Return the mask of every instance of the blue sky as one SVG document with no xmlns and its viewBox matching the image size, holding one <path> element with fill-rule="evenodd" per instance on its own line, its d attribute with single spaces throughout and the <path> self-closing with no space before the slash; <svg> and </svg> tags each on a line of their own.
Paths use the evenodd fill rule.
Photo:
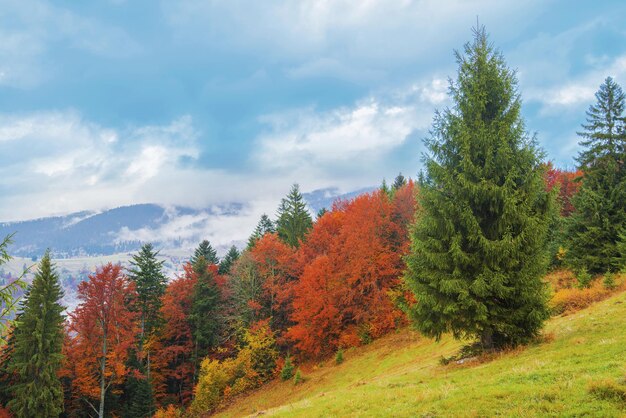
<svg viewBox="0 0 626 418">
<path fill-rule="evenodd" d="M 572 167 L 577 148 L 576 132 L 599 84 L 609 75 L 626 84 L 626 2 L 366 0 L 236 1 L 163 0 L 57 1 L 0 1 L 0 192 L 0 220 L 11 220 L 145 202 L 201 206 L 231 201 L 253 202 L 258 212 L 271 209 L 294 181 L 306 191 L 333 186 L 345 192 L 393 178 L 399 171 L 413 177 L 421 168 L 422 137 L 426 136 L 435 109 L 446 106 L 447 77 L 455 75 L 453 51 L 469 40 L 477 15 L 511 67 L 517 68 L 528 129 L 537 133 L 539 142 L 556 165 Z"/>
</svg>

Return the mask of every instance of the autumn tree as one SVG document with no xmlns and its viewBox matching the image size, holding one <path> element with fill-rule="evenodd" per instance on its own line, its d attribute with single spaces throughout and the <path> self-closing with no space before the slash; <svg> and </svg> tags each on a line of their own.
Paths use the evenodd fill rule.
<svg viewBox="0 0 626 418">
<path fill-rule="evenodd" d="M 58 276 L 51 263 L 49 252 L 46 252 L 21 304 L 21 311 L 15 324 L 13 334 L 14 340 L 7 371 L 15 376 L 10 387 L 11 399 L 7 406 L 16 417 L 57 416 L 63 411 L 63 393 L 60 381 L 57 375 L 61 366 L 62 357 L 63 329 L 64 317 L 62 313 L 64 309 L 59 302 L 63 295 Z"/>
<path fill-rule="evenodd" d="M 624 112 L 626 104 L 626 97 L 621 88 L 612 78 L 608 77 L 596 94 L 596 103 L 590 106 L 587 112 L 587 121 L 579 135 L 584 139 L 579 143 L 583 148 L 578 157 L 579 167 L 584 173 L 580 189 L 572 201 L 575 210 L 570 219 L 568 231 L 568 250 L 567 257 L 570 265 L 577 269 L 585 268 L 593 273 L 601 273 L 609 271 L 618 271 L 624 264 L 619 250 L 620 235 L 626 232 L 626 159 L 626 116 Z"/>
<path fill-rule="evenodd" d="M 105 406 L 108 394 L 112 387 L 121 384 L 128 373 L 126 365 L 130 348 L 134 345 L 136 336 L 139 331 L 137 324 L 137 314 L 128 301 L 135 298 L 135 287 L 123 273 L 121 266 L 109 263 L 98 268 L 95 274 L 90 275 L 88 280 L 80 283 L 77 290 L 79 305 L 71 315 L 70 332 L 73 336 L 71 347 L 71 360 L 77 371 L 76 377 L 73 383 L 79 396 L 102 418 L 105 416 Z M 93 400 L 97 401 L 98 407 L 94 406 Z"/>
<path fill-rule="evenodd" d="M 299 246 L 301 241 L 312 226 L 312 219 L 298 185 L 294 183 L 287 197 L 283 198 L 278 210 L 276 225 L 276 231 L 278 235 L 285 243 L 294 248 Z"/>
<path fill-rule="evenodd" d="M 196 278 L 191 265 L 187 263 L 184 267 L 185 273 L 168 284 L 164 297 L 161 312 L 164 323 L 155 352 L 153 363 L 154 364 L 152 378 L 155 389 L 155 394 L 160 404 L 175 403 L 181 405 L 185 405 L 192 399 L 194 367 L 193 362 L 194 346 L 191 326 L 189 320 L 193 303 L 194 285 Z"/>
<path fill-rule="evenodd" d="M 508 68 L 501 54 L 489 43 L 484 28 L 476 28 L 473 42 L 466 44 L 464 54 L 457 53 L 458 73 L 457 80 L 451 82 L 450 91 L 453 107 L 436 114 L 430 138 L 426 142 L 430 154 L 426 160 L 426 175 L 420 183 L 419 200 L 420 209 L 412 233 L 412 250 L 407 262 L 406 280 L 418 300 L 411 312 L 415 325 L 426 335 L 438 338 L 444 333 L 452 332 L 455 337 L 476 337 L 483 348 L 489 348 L 522 343 L 537 335 L 548 313 L 542 276 L 545 272 L 547 261 L 545 246 L 548 226 L 552 216 L 552 197 L 545 191 L 543 166 L 533 138 L 526 132 L 520 112 L 521 104 L 515 73 Z"/>
</svg>

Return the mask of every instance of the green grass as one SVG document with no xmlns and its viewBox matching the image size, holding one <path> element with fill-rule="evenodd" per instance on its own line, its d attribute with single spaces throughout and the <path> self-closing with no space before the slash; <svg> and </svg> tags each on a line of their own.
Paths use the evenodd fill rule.
<svg viewBox="0 0 626 418">
<path fill-rule="evenodd" d="M 440 365 L 439 358 L 456 354 L 461 344 L 447 337 L 436 343 L 406 329 L 381 339 L 368 346 L 344 351 L 345 362 L 336 366 L 334 358 L 315 368 L 302 368 L 305 382 L 297 386 L 290 382 L 276 381 L 245 397 L 239 399 L 219 414 L 223 416 L 242 416 L 252 414 L 313 417 L 344 416 L 579 416 L 626 417 L 626 405 L 615 392 L 626 388 L 623 380 L 626 376 L 626 293 L 621 293 L 575 314 L 551 319 L 545 329 L 543 342 L 485 359 L 471 361 L 464 364 Z M 604 397 L 602 389 L 608 386 L 611 392 Z"/>
</svg>

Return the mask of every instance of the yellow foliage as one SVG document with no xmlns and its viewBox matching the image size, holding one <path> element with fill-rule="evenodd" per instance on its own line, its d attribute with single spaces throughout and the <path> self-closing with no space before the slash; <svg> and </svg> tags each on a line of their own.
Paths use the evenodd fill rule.
<svg viewBox="0 0 626 418">
<path fill-rule="evenodd" d="M 580 288 L 576 287 L 562 288 L 556 291 L 549 304 L 554 314 L 558 314 L 575 312 L 587 307 L 593 303 L 605 299 L 618 291 L 626 289 L 626 282 L 622 276 L 616 280 L 616 286 L 613 288 L 608 288 L 603 284 L 603 280 L 595 279 L 588 288 Z"/>
<path fill-rule="evenodd" d="M 162 408 L 157 410 L 154 416 L 154 418 L 181 418 L 183 415 L 181 410 L 177 408 L 173 405 L 169 405 L 166 409 L 162 409 Z"/>
</svg>

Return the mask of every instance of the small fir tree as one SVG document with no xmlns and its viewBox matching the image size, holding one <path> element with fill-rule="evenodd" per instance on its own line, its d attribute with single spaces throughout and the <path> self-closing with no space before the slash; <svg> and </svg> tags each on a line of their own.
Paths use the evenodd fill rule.
<svg viewBox="0 0 626 418">
<path fill-rule="evenodd" d="M 248 241 L 247 249 L 249 250 L 253 248 L 256 243 L 267 233 L 273 233 L 277 231 L 274 224 L 267 214 L 263 214 L 260 219 L 254 231 L 250 237 Z"/>
<path fill-rule="evenodd" d="M 292 362 L 291 358 L 292 357 L 288 355 L 285 360 L 285 362 L 281 371 L 281 379 L 284 381 L 291 379 L 293 377 L 295 368 Z"/>
<path fill-rule="evenodd" d="M 545 192 L 543 167 L 534 140 L 526 131 L 520 113 L 521 104 L 514 72 L 507 68 L 503 58 L 488 41 L 483 27 L 475 29 L 473 42 L 465 45 L 465 54 L 457 53 L 458 77 L 450 86 L 453 108 L 436 113 L 431 138 L 425 142 L 431 154 L 426 160 L 427 175 L 420 180 L 420 209 L 411 234 L 412 242 L 411 253 L 407 258 L 406 281 L 418 300 L 409 313 L 417 326 L 424 334 L 438 338 L 444 333 L 451 331 L 456 338 L 475 337 L 485 349 L 522 343 L 537 335 L 548 314 L 545 288 L 541 278 L 546 269 L 547 260 L 545 248 L 547 230 L 554 206 L 554 196 Z"/>
</svg>

